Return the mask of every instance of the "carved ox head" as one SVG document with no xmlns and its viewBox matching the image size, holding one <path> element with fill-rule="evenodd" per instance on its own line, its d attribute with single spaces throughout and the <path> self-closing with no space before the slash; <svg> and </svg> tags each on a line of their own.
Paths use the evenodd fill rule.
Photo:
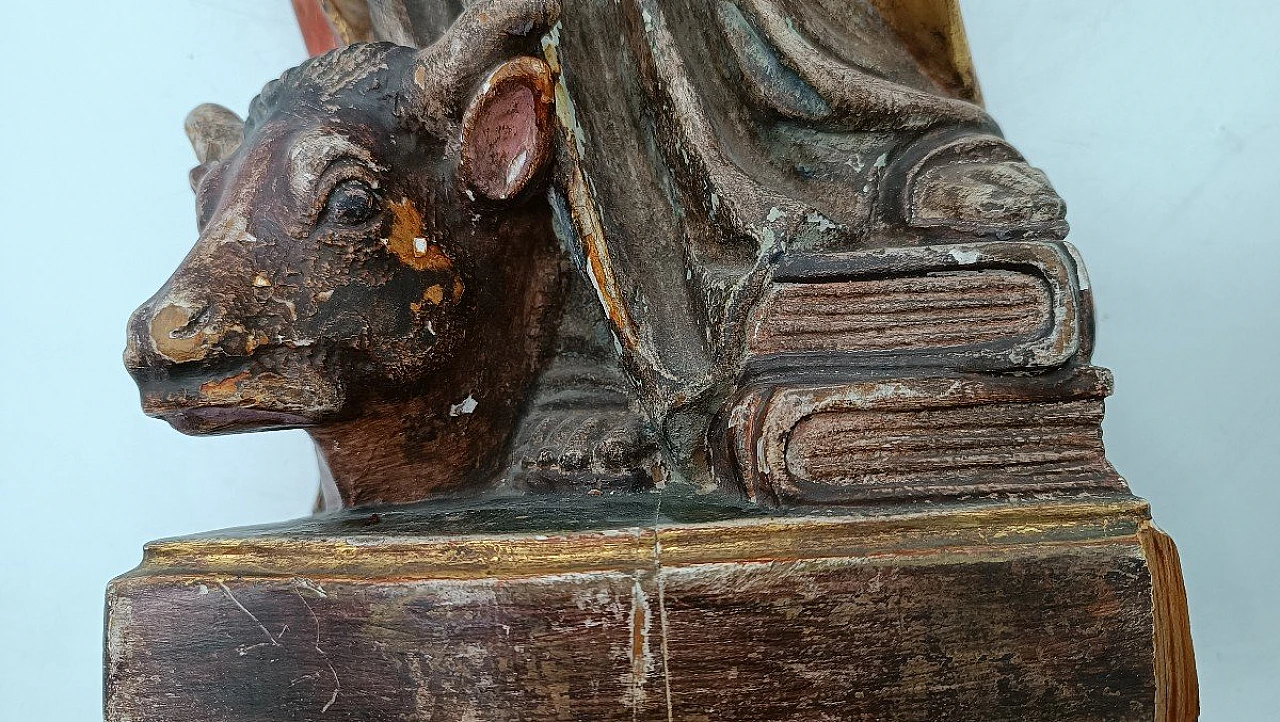
<svg viewBox="0 0 1280 722">
<path fill-rule="evenodd" d="M 551 295 L 553 251 L 545 204 L 536 202 L 532 183 L 549 155 L 551 78 L 545 62 L 526 55 L 553 17 L 547 2 L 480 3 L 435 44 L 422 51 L 386 44 L 355 44 L 312 59 L 265 86 L 243 123 L 223 107 L 205 105 L 192 112 L 185 124 L 200 163 L 192 172 L 201 236 L 167 283 L 135 312 L 129 323 L 125 363 L 140 389 L 144 410 L 186 433 L 203 434 L 334 424 L 414 399 L 425 399 L 407 415 L 458 417 L 474 411 L 487 428 L 500 426 L 519 402 L 520 387 L 531 373 L 541 311 Z"/>
</svg>

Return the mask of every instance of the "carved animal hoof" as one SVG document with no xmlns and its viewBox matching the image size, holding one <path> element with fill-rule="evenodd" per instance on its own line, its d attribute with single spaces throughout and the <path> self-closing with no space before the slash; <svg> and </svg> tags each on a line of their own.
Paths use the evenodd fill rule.
<svg viewBox="0 0 1280 722">
<path fill-rule="evenodd" d="M 638 414 L 625 407 L 585 410 L 569 409 L 547 410 L 528 422 L 517 436 L 513 449 L 512 469 L 513 481 L 517 487 L 539 492 L 562 493 L 584 492 L 591 493 L 644 491 L 652 487 L 657 448 L 655 441 Z"/>
</svg>

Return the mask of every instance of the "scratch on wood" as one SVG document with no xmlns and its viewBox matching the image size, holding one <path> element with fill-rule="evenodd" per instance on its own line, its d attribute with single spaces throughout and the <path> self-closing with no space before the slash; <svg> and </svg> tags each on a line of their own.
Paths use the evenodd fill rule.
<svg viewBox="0 0 1280 722">
<path fill-rule="evenodd" d="M 320 646 L 320 626 L 318 618 L 313 609 L 299 590 L 295 588 L 295 593 L 306 608 L 312 618 L 315 625 L 315 636 L 314 649 L 323 657 L 328 668 L 333 677 L 335 685 L 331 696 L 322 708 L 321 713 L 325 713 L 337 701 L 341 688 L 339 676 L 328 655 Z M 314 590 L 322 596 L 327 596 L 322 591 Z"/>
<path fill-rule="evenodd" d="M 229 600 L 241 611 L 251 619 L 267 638 L 272 646 L 280 646 L 277 638 L 271 634 L 269 630 L 235 597 L 227 586 L 221 581 L 217 581 L 218 585 Z"/>
</svg>

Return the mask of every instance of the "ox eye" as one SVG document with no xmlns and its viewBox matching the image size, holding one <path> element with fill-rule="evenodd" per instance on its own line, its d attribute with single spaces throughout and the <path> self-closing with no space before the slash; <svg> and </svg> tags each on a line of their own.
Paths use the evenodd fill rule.
<svg viewBox="0 0 1280 722">
<path fill-rule="evenodd" d="M 346 225 L 356 225 L 368 220 L 377 210 L 377 199 L 374 190 L 362 180 L 348 180 L 337 185 L 331 192 L 326 202 L 324 215 L 326 221 Z"/>
</svg>

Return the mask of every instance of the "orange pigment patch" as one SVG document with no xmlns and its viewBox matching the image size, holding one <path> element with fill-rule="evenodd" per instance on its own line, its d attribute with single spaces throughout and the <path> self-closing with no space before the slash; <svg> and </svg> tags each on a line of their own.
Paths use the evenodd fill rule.
<svg viewBox="0 0 1280 722">
<path fill-rule="evenodd" d="M 269 340 L 265 334 L 259 332 L 247 336 L 245 343 L 245 352 L 248 354 L 252 354 L 256 348 L 268 342 Z"/>
<path fill-rule="evenodd" d="M 640 343 L 638 332 L 622 299 L 622 292 L 613 273 L 614 264 L 610 257 L 603 229 L 596 209 L 581 169 L 574 166 L 568 189 L 570 212 L 582 238 L 582 244 L 588 267 L 588 274 L 594 288 L 623 346 L 633 349 L 638 348 Z"/>
<path fill-rule="evenodd" d="M 438 305 L 443 301 L 444 295 L 444 290 L 442 286 L 438 284 L 434 284 L 426 289 L 423 293 L 421 302 L 411 302 L 410 307 L 413 313 L 417 314 L 420 313 L 426 304 Z"/>
<path fill-rule="evenodd" d="M 212 381 L 201 384 L 200 392 L 207 397 L 219 400 L 233 398 L 239 394 L 239 383 L 249 378 L 251 372 L 245 371 L 218 381 Z"/>
<path fill-rule="evenodd" d="M 403 198 L 401 201 L 388 204 L 394 218 L 387 246 L 403 263 L 418 271 L 452 271 L 453 263 L 437 243 L 421 236 L 422 226 L 422 216 L 409 200 Z"/>
<path fill-rule="evenodd" d="M 465 290 L 465 286 L 460 278 L 455 277 L 452 292 L 452 300 L 456 301 L 460 300 Z"/>
<path fill-rule="evenodd" d="M 180 363 L 199 360 L 204 358 L 208 346 L 216 340 L 211 338 L 201 330 L 189 335 L 175 335 L 173 331 L 182 327 L 191 321 L 191 315 L 188 310 L 180 306 L 168 304 L 152 317 L 149 329 L 149 334 L 156 351 L 172 361 Z"/>
</svg>

